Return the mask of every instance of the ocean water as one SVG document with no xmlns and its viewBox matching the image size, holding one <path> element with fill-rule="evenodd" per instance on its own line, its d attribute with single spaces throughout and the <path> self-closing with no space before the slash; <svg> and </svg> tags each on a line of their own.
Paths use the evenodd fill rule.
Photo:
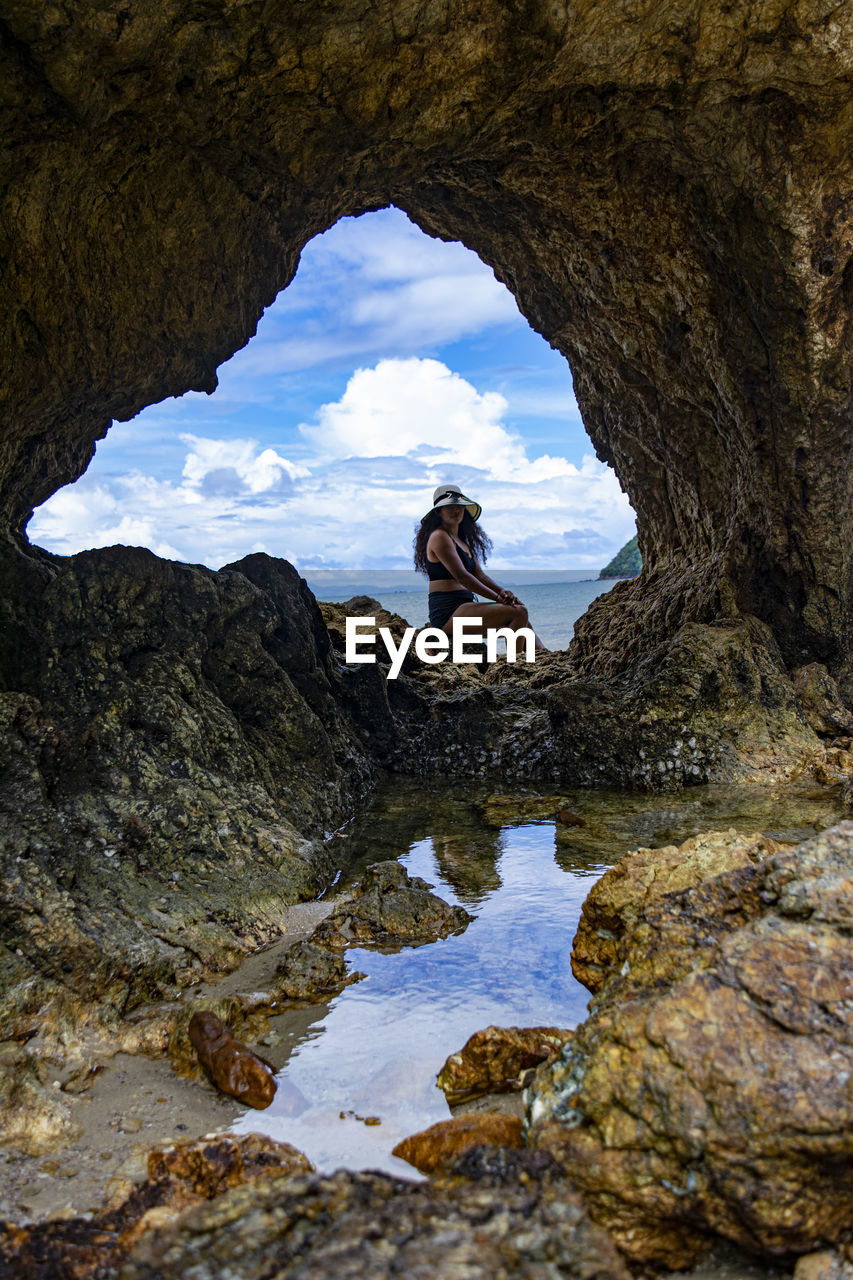
<svg viewBox="0 0 853 1280">
<path fill-rule="evenodd" d="M 586 611 L 593 600 L 613 587 L 614 581 L 585 580 L 558 582 L 526 582 L 515 585 L 510 573 L 503 575 L 496 569 L 496 581 L 511 587 L 527 607 L 531 624 L 548 649 L 565 649 L 571 640 L 576 622 Z M 426 581 L 420 590 L 371 589 L 368 582 L 362 588 L 357 584 L 345 594 L 327 595 L 318 594 L 319 599 L 343 602 L 357 595 L 368 595 L 378 600 L 383 607 L 404 617 L 411 626 L 419 627 L 428 626 Z"/>
</svg>

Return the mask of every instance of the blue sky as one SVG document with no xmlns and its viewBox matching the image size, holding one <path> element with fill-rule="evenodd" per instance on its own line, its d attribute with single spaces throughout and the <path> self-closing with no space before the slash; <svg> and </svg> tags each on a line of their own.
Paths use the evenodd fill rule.
<svg viewBox="0 0 853 1280">
<path fill-rule="evenodd" d="M 483 523 L 495 545 L 489 564 L 497 568 L 599 568 L 634 534 L 634 515 L 611 470 L 596 460 L 576 407 L 568 365 L 522 318 L 510 293 L 475 255 L 461 245 L 430 239 L 395 209 L 342 220 L 306 246 L 296 278 L 261 318 L 256 337 L 218 370 L 220 386 L 212 396 L 195 392 L 148 407 L 129 423 L 115 423 L 83 478 L 56 494 L 36 512 L 27 532 L 33 541 L 61 554 L 116 543 L 147 546 L 162 556 L 216 566 L 258 550 L 289 559 L 300 568 L 410 568 L 413 526 L 430 505 L 433 487 L 450 479 L 483 504 Z"/>
</svg>

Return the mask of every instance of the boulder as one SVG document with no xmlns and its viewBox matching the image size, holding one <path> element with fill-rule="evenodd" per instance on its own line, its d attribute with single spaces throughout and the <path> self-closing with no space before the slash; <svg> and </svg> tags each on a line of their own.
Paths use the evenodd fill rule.
<svg viewBox="0 0 853 1280">
<path fill-rule="evenodd" d="M 240 1041 L 235 1039 L 227 1027 L 211 1012 L 202 1010 L 193 1014 L 189 1027 L 189 1036 L 205 1074 L 213 1085 L 222 1092 L 234 1097 L 245 1105 L 258 1109 L 265 1109 L 273 1100 L 276 1090 L 275 1070 L 270 1063 L 256 1054 Z"/>
<path fill-rule="evenodd" d="M 532 1069 L 555 1054 L 571 1039 L 574 1032 L 553 1027 L 535 1027 L 527 1028 L 490 1026 L 473 1034 L 461 1049 L 448 1057 L 437 1076 L 437 1082 L 451 1107 L 490 1093 L 519 1091 L 527 1085 Z"/>
<path fill-rule="evenodd" d="M 680 845 L 654 849 L 641 848 L 626 854 L 596 882 L 583 904 L 572 953 L 572 969 L 575 977 L 594 994 L 621 965 L 623 943 L 629 938 L 647 907 L 668 894 L 699 885 L 726 872 L 752 865 L 778 851 L 776 842 L 760 833 L 745 835 L 731 830 L 726 832 L 707 832 L 691 838 Z"/>
<path fill-rule="evenodd" d="M 275 980 L 276 988 L 285 999 L 313 1002 L 324 1002 L 340 992 L 347 986 L 364 978 L 364 973 L 350 972 L 346 961 L 337 949 L 319 946 L 310 941 L 299 941 L 287 950 L 276 968 Z"/>
<path fill-rule="evenodd" d="M 460 1155 L 472 1148 L 483 1146 L 523 1148 L 521 1117 L 495 1112 L 479 1112 L 471 1115 L 457 1116 L 438 1122 L 430 1127 L 399 1142 L 393 1149 L 392 1154 L 412 1165 L 423 1173 L 432 1174 L 444 1170 Z"/>
<path fill-rule="evenodd" d="M 410 877 L 403 866 L 394 860 L 368 866 L 351 897 L 343 899 L 312 933 L 311 942 L 317 946 L 343 948 L 351 946 L 391 947 L 427 943 L 463 931 L 473 918 L 464 908 L 448 904 L 429 891 L 433 887 L 418 876 Z"/>
<path fill-rule="evenodd" d="M 533 1280 L 628 1280 L 628 1272 L 605 1231 L 591 1223 L 581 1200 L 563 1180 L 557 1167 L 545 1157 L 520 1151 L 481 1147 L 461 1156 L 442 1181 L 414 1183 L 378 1173 L 340 1170 L 329 1176 L 298 1177 L 281 1184 L 240 1188 L 209 1204 L 191 1210 L 155 1236 L 143 1239 L 122 1274 L 124 1280 L 182 1280 L 188 1272 L 197 1280 L 219 1280 L 225 1274 L 255 1280 L 274 1274 L 282 1280 L 340 1280 L 368 1276 L 375 1280 L 402 1276 L 465 1276 L 466 1280 L 491 1280 L 506 1275 Z"/>
<path fill-rule="evenodd" d="M 117 1204 L 86 1218 L 79 1217 L 17 1226 L 0 1223 L 0 1272 L 24 1280 L 97 1280 L 117 1274 L 124 1259 L 147 1232 L 157 1232 L 190 1206 L 215 1197 L 230 1189 L 257 1179 L 277 1179 L 312 1170 L 310 1162 L 293 1147 L 254 1133 L 241 1136 L 224 1134 L 151 1149 L 147 1159 L 147 1179 Z"/>
<path fill-rule="evenodd" d="M 688 1264 L 715 1232 L 752 1251 L 775 1255 L 805 1253 L 845 1235 L 853 1218 L 853 822 L 844 822 L 813 839 L 645 902 L 620 941 L 616 968 L 599 988 L 588 1017 L 554 1063 L 539 1070 L 528 1094 L 529 1144 L 554 1155 L 582 1191 L 595 1218 L 611 1230 L 621 1249 L 636 1262 L 677 1268 Z"/>
</svg>

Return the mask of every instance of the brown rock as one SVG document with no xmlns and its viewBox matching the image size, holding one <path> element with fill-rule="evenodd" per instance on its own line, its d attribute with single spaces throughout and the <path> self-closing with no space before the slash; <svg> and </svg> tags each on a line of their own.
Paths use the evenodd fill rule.
<svg viewBox="0 0 853 1280">
<path fill-rule="evenodd" d="M 300 941 L 288 949 L 276 969 L 276 988 L 284 998 L 303 1001 L 321 1002 L 326 1001 L 349 985 L 362 979 L 365 975 L 358 972 L 350 972 L 345 959 L 337 950 L 321 947 L 309 941 Z"/>
<path fill-rule="evenodd" d="M 231 1133 L 171 1144 L 163 1144 L 152 1148 L 147 1157 L 148 1181 L 155 1182 L 166 1180 L 186 1188 L 187 1194 L 203 1199 L 212 1199 L 227 1189 L 261 1177 L 288 1176 L 292 1173 L 310 1171 L 312 1166 L 305 1156 L 290 1144 L 278 1142 L 262 1134 L 252 1133 L 237 1138 Z"/>
<path fill-rule="evenodd" d="M 572 970 L 578 980 L 594 994 L 623 963 L 623 944 L 648 906 L 667 894 L 698 885 L 724 872 L 754 864 L 778 850 L 777 843 L 759 833 L 744 835 L 733 830 L 726 832 L 708 832 L 689 839 L 680 846 L 668 846 L 657 849 L 641 848 L 626 855 L 597 881 L 584 903 L 572 951 Z"/>
<path fill-rule="evenodd" d="M 815 662 L 797 668 L 791 674 L 792 682 L 803 713 L 811 727 L 819 734 L 849 733 L 853 728 L 853 713 L 845 706 L 839 686 L 822 664 Z"/>
<path fill-rule="evenodd" d="M 340 1170 L 330 1176 L 299 1177 L 274 1185 L 237 1188 L 221 1201 L 201 1206 L 142 1241 L 122 1274 L 124 1280 L 181 1280 L 189 1273 L 197 1280 L 214 1280 L 227 1274 L 243 1280 L 262 1280 L 273 1275 L 283 1280 L 362 1280 L 389 1280 L 400 1276 L 447 1277 L 465 1276 L 466 1280 L 493 1280 L 503 1276 L 534 1280 L 628 1280 L 627 1270 L 604 1230 L 591 1223 L 581 1200 L 548 1157 L 504 1148 L 481 1147 L 461 1155 L 447 1178 L 415 1183 L 377 1173 Z"/>
<path fill-rule="evenodd" d="M 539 1027 L 527 1028 L 491 1026 L 473 1034 L 460 1051 L 449 1056 L 438 1074 L 437 1082 L 452 1107 L 488 1093 L 519 1091 L 526 1086 L 532 1069 L 555 1054 L 571 1039 L 574 1032 L 553 1027 Z"/>
<path fill-rule="evenodd" d="M 225 1134 L 152 1149 L 148 1157 L 148 1178 L 114 1206 L 89 1218 L 75 1217 L 18 1227 L 0 1224 L 0 1272 L 25 1280 L 97 1280 L 117 1274 L 120 1265 L 145 1233 L 162 1229 L 188 1207 L 220 1195 L 225 1191 L 257 1179 L 282 1178 L 312 1170 L 310 1162 L 290 1144 L 278 1143 L 260 1134 L 237 1135 Z"/>
<path fill-rule="evenodd" d="M 848 1245 L 836 1251 L 824 1250 L 801 1257 L 795 1266 L 793 1280 L 853 1280 L 853 1252 Z"/>
<path fill-rule="evenodd" d="M 570 812 L 567 806 L 567 797 L 551 794 L 528 795 L 519 793 L 495 793 L 487 797 L 480 806 L 485 821 L 495 827 L 525 819 L 554 819 L 560 811 Z"/>
<path fill-rule="evenodd" d="M 341 901 L 313 932 L 310 941 L 316 946 L 343 948 L 350 946 L 395 946 L 428 942 L 463 931 L 473 918 L 464 908 L 450 905 L 430 891 L 432 887 L 419 877 L 410 877 L 401 864 L 394 860 L 368 866 L 352 896 Z"/>
<path fill-rule="evenodd" d="M 226 1026 L 212 1012 L 200 1011 L 193 1015 L 189 1027 L 189 1036 L 203 1070 L 212 1084 L 222 1092 L 234 1097 L 246 1105 L 258 1109 L 269 1107 L 276 1092 L 275 1071 L 271 1064 L 254 1053 L 244 1044 L 234 1038 Z"/>
<path fill-rule="evenodd" d="M 826 785 L 844 784 L 850 779 L 853 772 L 853 753 L 847 747 L 843 747 L 833 744 L 825 752 L 822 759 L 815 765 L 814 772 L 816 780 Z"/>
<path fill-rule="evenodd" d="M 638 1261 L 676 1268 L 686 1265 L 714 1232 L 750 1250 L 775 1254 L 807 1252 L 844 1235 L 853 1216 L 853 823 L 846 822 L 795 848 L 781 849 L 758 864 L 750 862 L 705 882 L 650 900 L 620 938 L 621 967 L 601 985 L 588 1018 L 560 1058 L 536 1074 L 529 1109 L 529 1143 L 555 1155 L 624 1251 Z"/>
<path fill-rule="evenodd" d="M 496 1112 L 481 1112 L 476 1114 L 453 1117 L 435 1124 L 425 1130 L 406 1138 L 394 1147 L 392 1154 L 406 1161 L 424 1173 L 431 1174 L 443 1170 L 460 1155 L 472 1148 L 483 1146 L 522 1148 L 522 1120 L 518 1117 Z"/>
<path fill-rule="evenodd" d="M 59 1149 L 80 1136 L 83 1127 L 72 1116 L 70 1107 L 59 1091 L 46 1084 L 46 1068 L 24 1047 L 12 1042 L 0 1043 L 0 1143 L 11 1146 L 29 1155 L 37 1156 Z"/>
</svg>

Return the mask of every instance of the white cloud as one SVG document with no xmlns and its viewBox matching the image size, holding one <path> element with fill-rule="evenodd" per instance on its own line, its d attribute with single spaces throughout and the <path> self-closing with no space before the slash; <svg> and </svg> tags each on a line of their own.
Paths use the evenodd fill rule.
<svg viewBox="0 0 853 1280">
<path fill-rule="evenodd" d="M 261 320 L 256 338 L 230 362 L 226 379 L 233 385 L 238 381 L 330 364 L 372 362 L 390 354 L 423 353 L 497 326 L 528 328 L 511 294 L 486 265 L 462 245 L 425 237 L 399 210 L 389 209 L 363 219 L 345 218 L 305 247 L 298 275 Z"/>
<path fill-rule="evenodd" d="M 577 472 L 566 459 L 546 455 L 529 461 L 522 439 L 502 425 L 510 403 L 497 392 L 479 393 L 470 383 L 435 359 L 382 360 L 375 368 L 356 370 L 340 400 L 321 407 L 315 425 L 302 425 L 301 430 L 320 452 L 333 457 L 409 456 L 424 467 L 463 466 L 485 470 L 490 478 L 529 483 Z"/>
<path fill-rule="evenodd" d="M 253 440 L 218 440 L 203 438 L 188 433 L 180 435 L 181 440 L 190 446 L 183 469 L 183 477 L 189 487 L 196 488 L 212 487 L 208 483 L 213 476 L 223 483 L 229 476 L 228 488 L 237 492 L 241 486 L 250 493 L 257 494 L 277 489 L 309 474 L 305 467 L 293 463 L 269 447 L 257 453 L 257 442 Z"/>
<path fill-rule="evenodd" d="M 484 505 L 483 523 L 495 543 L 492 563 L 498 568 L 599 568 L 634 532 L 634 515 L 612 471 L 589 455 L 578 466 L 560 457 L 528 458 L 523 442 L 503 424 L 510 406 L 502 394 L 481 392 L 438 360 L 381 360 L 375 367 L 355 372 L 340 399 L 323 406 L 303 434 L 316 451 L 301 466 L 250 439 L 219 440 L 194 434 L 181 436 L 187 450 L 178 482 L 133 472 L 96 481 L 91 475 L 57 494 L 37 512 L 29 531 L 33 540 L 61 553 L 118 542 L 148 546 L 159 555 L 217 566 L 259 549 L 292 560 L 299 567 L 410 568 L 413 527 L 429 507 L 434 486 L 451 479 Z"/>
</svg>

